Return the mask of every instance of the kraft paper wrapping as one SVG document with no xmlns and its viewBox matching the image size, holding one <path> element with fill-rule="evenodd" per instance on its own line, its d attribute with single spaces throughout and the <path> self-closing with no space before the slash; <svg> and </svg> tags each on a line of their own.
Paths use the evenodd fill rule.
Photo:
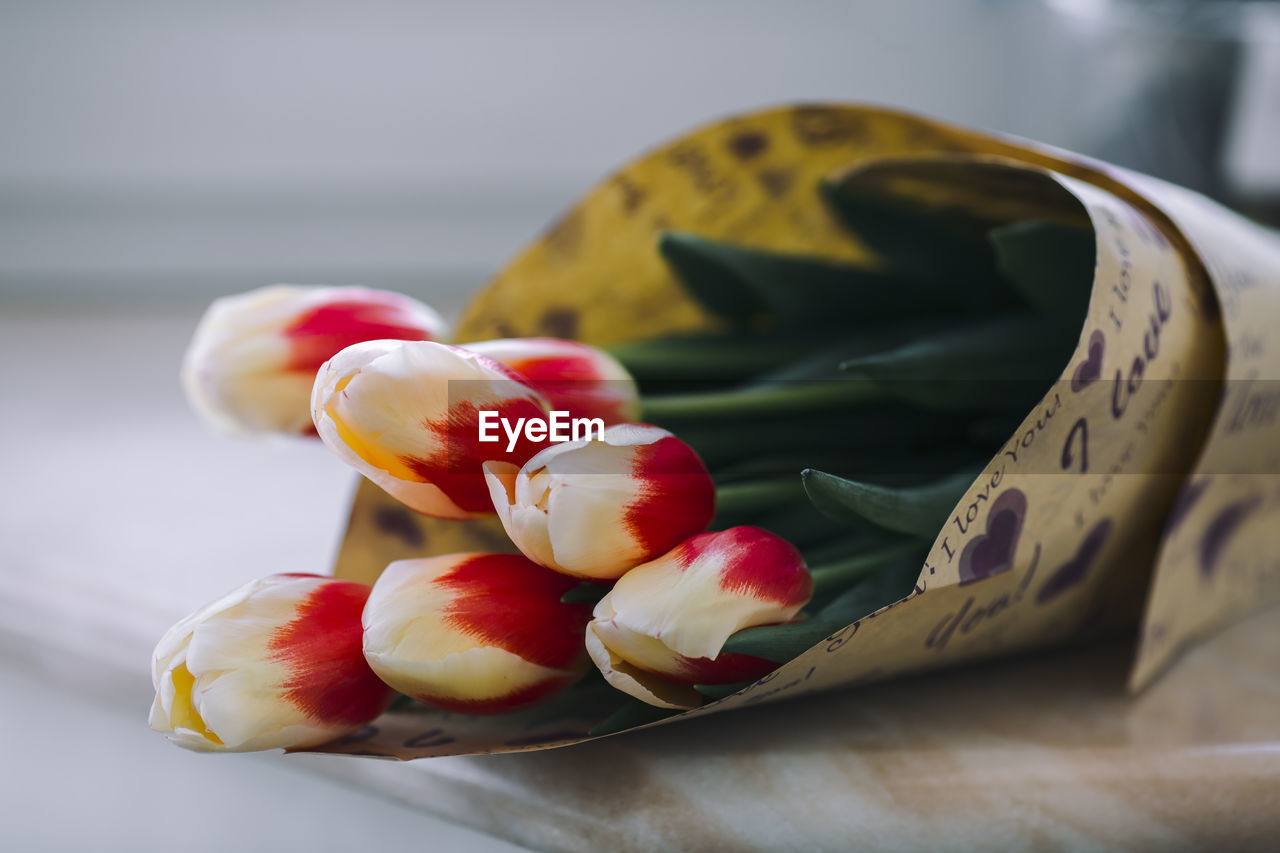
<svg viewBox="0 0 1280 853">
<path fill-rule="evenodd" d="M 911 594 L 852 624 L 738 693 L 664 722 L 1060 643 L 1140 623 L 1131 686 L 1141 689 L 1195 639 L 1280 597 L 1280 240 L 1194 193 L 1075 155 L 878 108 L 798 105 L 731 118 L 664 145 L 603 181 L 476 295 L 459 326 L 459 340 L 552 334 L 604 345 L 672 333 L 715 329 L 718 322 L 689 299 L 654 250 L 658 231 L 677 229 L 766 249 L 807 253 L 873 265 L 877 262 L 831 216 L 814 190 L 823 177 L 869 187 L 936 213 L 991 225 L 1029 217 L 1091 224 L 1096 240 L 1096 271 L 1086 320 L 1071 362 L 969 489 L 940 530 Z M 401 758 L 538 749 L 578 742 L 626 697 L 604 686 L 520 714 L 482 719 L 422 710 L 388 712 L 364 731 L 313 751 Z M 335 574 L 370 583 L 391 560 L 459 551 L 513 551 L 497 522 L 447 522 L 416 516 L 367 482 L 360 483 Z"/>
</svg>

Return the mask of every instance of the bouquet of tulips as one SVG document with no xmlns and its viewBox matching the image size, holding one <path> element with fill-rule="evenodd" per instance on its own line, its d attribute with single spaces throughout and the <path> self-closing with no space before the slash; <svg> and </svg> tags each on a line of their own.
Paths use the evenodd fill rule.
<svg viewBox="0 0 1280 853">
<path fill-rule="evenodd" d="M 193 749 L 235 750 L 316 745 L 364 725 L 382 713 L 396 694 L 438 709 L 470 714 L 499 714 L 526 709 L 584 680 L 591 668 L 619 693 L 620 721 L 645 718 L 627 694 L 648 708 L 683 710 L 750 683 L 776 668 L 784 653 L 900 596 L 924 550 L 921 539 L 849 528 L 807 504 L 797 514 L 786 501 L 803 493 L 783 472 L 815 439 L 803 431 L 731 445 L 715 437 L 744 406 L 779 405 L 797 395 L 798 405 L 777 414 L 795 419 L 830 405 L 838 417 L 822 423 L 823 432 L 895 409 L 842 411 L 838 394 L 853 383 L 734 382 L 733 391 L 699 391 L 644 397 L 624 364 L 603 349 L 555 338 L 501 339 L 455 347 L 440 342 L 445 325 L 433 309 L 405 296 L 362 288 L 277 286 L 217 301 L 206 315 L 188 352 L 183 379 L 191 401 L 210 423 L 243 433 L 310 434 L 404 506 L 431 518 L 460 520 L 496 515 L 517 553 L 459 553 L 394 561 L 372 585 L 311 575 L 276 575 L 254 582 L 178 624 L 156 649 L 153 726 Z M 758 356 L 748 372 L 763 374 L 831 361 L 828 341 L 787 341 L 773 367 Z M 656 378 L 670 342 L 618 350 Z M 647 414 L 696 434 L 703 454 L 668 429 L 639 421 Z M 676 346 L 732 345 L 726 339 L 681 340 Z M 691 359 L 677 382 L 687 383 L 705 361 Z M 690 244 L 696 252 L 725 252 L 730 247 Z M 962 448 L 973 443 L 962 429 L 953 436 Z M 811 571 L 797 544 L 819 562 Z M 760 626 L 784 626 L 782 631 L 745 632 Z M 702 458 L 718 459 L 714 479 Z M 819 487 L 819 507 L 832 498 Z"/>
<path fill-rule="evenodd" d="M 1223 361 L 1210 334 L 1212 296 L 1176 226 L 1093 172 L 1093 185 L 1048 170 L 1084 171 L 1084 165 L 879 110 L 799 108 L 734 119 L 675 142 L 615 176 L 549 232 L 475 300 L 453 339 L 439 313 L 409 296 L 356 287 L 275 286 L 214 302 L 197 329 L 182 371 L 190 402 L 211 424 L 236 433 L 313 436 L 364 478 L 336 576 L 284 573 L 253 582 L 180 621 L 156 646 L 151 726 L 187 748 L 212 751 L 318 748 L 403 756 L 557 745 L 661 720 L 1060 640 L 1109 622 L 1133 623 L 1156 548 L 1173 535 L 1175 502 L 1209 429 Z M 447 728 L 410 725 L 388 751 L 365 750 L 380 717 L 512 721 L 459 750 Z M 891 136 L 890 153 L 920 147 L 931 159 L 841 171 Z M 1138 429 L 1160 436 L 1140 449 L 1113 441 L 1133 399 L 1149 406 Z M 1175 360 L 1174 376 L 1205 379 L 1155 395 L 1141 390 Z M 1016 153 L 1029 163 L 953 162 L 956 151 Z M 822 672 L 863 625 L 863 659 Z M 1137 485 L 1111 486 L 1129 468 L 1148 475 Z M 1098 295 L 1116 281 L 1126 288 L 1111 306 Z M 565 719 L 548 735 L 516 736 Z M 1133 339 L 1138 357 L 1112 356 Z"/>
</svg>

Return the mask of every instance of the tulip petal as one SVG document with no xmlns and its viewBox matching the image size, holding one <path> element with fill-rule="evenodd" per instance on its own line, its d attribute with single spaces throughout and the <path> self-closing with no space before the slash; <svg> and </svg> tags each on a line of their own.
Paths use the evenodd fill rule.
<svg viewBox="0 0 1280 853">
<path fill-rule="evenodd" d="M 544 458 L 556 484 L 575 484 L 583 499 L 567 499 L 563 517 L 591 511 L 588 502 L 613 507 L 621 535 L 616 540 L 631 542 L 629 551 L 642 558 L 662 554 L 692 534 L 705 528 L 714 511 L 714 486 L 704 466 L 693 450 L 664 429 L 642 424 L 624 424 L 607 429 L 603 441 L 585 442 L 571 451 Z M 574 548 L 593 549 L 593 537 L 572 536 L 567 532 L 558 538 L 553 530 L 552 541 L 557 545 L 557 559 L 586 561 L 590 556 L 575 557 Z M 575 524 L 570 517 L 565 524 Z M 604 517 L 598 523 L 608 523 Z"/>
<path fill-rule="evenodd" d="M 153 657 L 153 681 L 157 693 L 148 718 L 153 729 L 167 733 L 181 746 L 200 751 L 236 751 L 316 745 L 366 724 L 384 710 L 393 694 L 369 669 L 361 652 L 360 614 L 370 589 L 362 584 L 311 575 L 277 575 L 248 584 L 183 619 L 163 637 Z"/>
<path fill-rule="evenodd" d="M 424 304 L 401 294 L 360 287 L 309 288 L 306 308 L 298 311 L 282 332 L 290 347 L 289 369 L 305 374 L 310 380 L 325 361 L 346 347 L 368 340 L 438 340 L 447 334 L 447 324 L 437 312 Z"/>
<path fill-rule="evenodd" d="M 391 563 L 378 579 L 363 614 L 365 658 L 382 679 L 401 692 L 435 706 L 465 713 L 496 713 L 532 702 L 560 689 L 579 678 L 586 664 L 580 636 L 589 614 L 586 606 L 562 603 L 559 598 L 576 584 L 570 579 L 547 570 L 516 554 L 456 554 Z"/>
<path fill-rule="evenodd" d="M 691 658 L 716 658 L 730 635 L 745 627 L 789 621 L 807 601 L 812 586 L 800 555 L 787 542 L 776 557 L 752 552 L 767 540 L 752 535 L 742 543 L 730 543 L 730 547 L 704 547 L 705 543 L 721 541 L 733 531 L 757 530 L 753 528 L 734 528 L 730 531 L 695 536 L 681 547 L 624 575 L 607 597 L 616 624 L 638 635 L 659 638 L 672 652 Z M 768 583 L 764 580 L 774 573 L 783 577 L 780 582 Z"/>
<path fill-rule="evenodd" d="M 629 476 L 633 449 L 596 442 L 585 442 L 571 453 L 547 460 L 551 483 L 544 523 L 556 568 L 577 577 L 604 579 L 618 578 L 648 554 L 631 535 L 624 522 L 627 507 L 637 499 L 635 480 Z"/>
<path fill-rule="evenodd" d="M 191 692 L 193 706 L 208 729 L 214 733 L 227 750 L 242 750 L 258 739 L 303 722 L 303 716 L 293 704 L 283 700 L 275 689 L 264 690 L 262 686 L 279 684 L 284 675 L 282 671 L 268 667 L 241 666 L 236 669 L 202 675 L 196 679 Z M 343 726 L 326 727 L 307 725 L 307 729 L 328 733 L 319 742 L 334 738 L 334 732 L 350 729 Z"/>
<path fill-rule="evenodd" d="M 518 486 L 528 489 L 528 478 L 519 478 L 520 467 L 504 462 L 486 462 L 483 468 L 495 510 L 508 535 L 524 554 L 538 564 L 547 567 L 555 566 L 555 554 L 549 534 L 546 513 L 536 504 L 540 501 L 517 502 L 516 490 Z"/>
<path fill-rule="evenodd" d="M 545 417 L 546 402 L 507 368 L 481 355 L 430 342 L 372 341 L 349 347 L 330 360 L 317 375 L 311 402 L 316 429 L 323 442 L 343 460 L 412 509 L 441 518 L 467 518 L 490 514 L 494 508 L 480 467 L 486 461 L 496 460 L 522 463 L 540 448 L 522 435 L 510 451 L 504 439 L 491 443 L 479 442 L 479 411 L 491 411 L 513 423 L 519 420 Z"/>
<path fill-rule="evenodd" d="M 420 701 L 448 710 L 472 714 L 501 713 L 527 704 L 559 690 L 580 677 L 580 671 L 556 669 L 535 664 L 501 648 L 489 647 L 473 647 L 432 660 L 414 660 L 401 654 L 366 653 L 366 658 L 373 669 L 386 683 Z"/>
<path fill-rule="evenodd" d="M 168 675 L 168 700 L 165 721 L 167 728 L 196 735 L 205 742 L 221 747 L 224 743 L 207 725 L 194 705 L 192 693 L 195 685 L 195 679 L 183 663 L 172 669 Z"/>
<path fill-rule="evenodd" d="M 812 581 L 799 553 L 787 541 L 759 528 L 739 527 L 693 536 L 673 550 L 628 572 L 597 602 L 587 634 L 588 651 L 609 682 L 639 699 L 666 707 L 680 707 L 678 696 L 700 684 L 734 683 L 758 678 L 777 667 L 771 660 L 722 651 L 727 638 L 742 628 L 788 621 L 797 614 L 812 594 Z"/>
<path fill-rule="evenodd" d="M 665 430 L 647 425 L 625 424 L 607 428 L 602 439 L 565 442 L 540 451 L 513 476 L 509 468 L 486 468 L 491 497 L 509 537 L 526 556 L 544 566 L 580 579 L 614 580 L 643 561 L 668 550 L 689 535 L 705 528 L 714 512 L 715 492 L 711 479 L 696 452 Z"/>
<path fill-rule="evenodd" d="M 547 399 L 552 410 L 568 411 L 573 418 L 600 418 L 606 426 L 637 420 L 640 415 L 639 393 L 635 381 L 623 365 L 606 352 L 583 343 L 553 338 L 516 338 L 485 341 L 466 345 L 467 349 L 487 356 L 517 371 Z"/>
<path fill-rule="evenodd" d="M 352 343 L 387 338 L 414 340 L 439 338 L 448 330 L 439 314 L 424 304 L 400 294 L 359 287 L 317 287 L 278 285 L 216 300 L 202 318 L 183 360 L 182 382 L 192 407 L 208 422 L 226 432 L 249 434 L 275 433 L 300 434 L 313 432 L 309 403 L 314 376 L 323 361 Z"/>
<path fill-rule="evenodd" d="M 691 687 L 671 682 L 638 668 L 611 651 L 596 633 L 596 624 L 592 623 L 587 629 L 585 636 L 585 644 L 588 654 L 607 682 L 615 688 L 655 707 L 683 710 L 701 706 L 701 696 Z"/>
<path fill-rule="evenodd" d="M 654 555 L 664 553 L 684 540 L 686 536 L 704 530 L 711 521 L 715 510 L 715 488 L 704 464 L 691 447 L 673 436 L 667 435 L 638 447 L 632 463 L 632 473 L 636 481 L 636 497 L 627 507 L 623 522 L 630 533 L 640 543 L 647 554 Z"/>
</svg>

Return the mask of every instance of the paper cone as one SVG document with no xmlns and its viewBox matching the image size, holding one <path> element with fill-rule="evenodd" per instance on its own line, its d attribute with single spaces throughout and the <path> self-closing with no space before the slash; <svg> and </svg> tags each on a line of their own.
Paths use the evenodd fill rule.
<svg viewBox="0 0 1280 853">
<path fill-rule="evenodd" d="M 658 231 L 676 229 L 759 248 L 875 264 L 821 202 L 815 190 L 823 178 L 984 227 L 1031 218 L 1091 225 L 1098 253 L 1091 299 L 1076 351 L 1056 382 L 975 481 L 938 534 L 911 595 L 835 633 L 749 688 L 663 722 L 1054 644 L 1141 624 L 1131 683 L 1139 689 L 1198 637 L 1280 597 L 1280 241 L 1274 235 L 1193 193 L 1102 163 L 1005 137 L 986 135 L 883 109 L 851 106 L 797 106 L 734 117 L 685 136 L 637 160 L 595 188 L 477 295 L 461 320 L 460 340 L 554 334 L 600 345 L 717 328 L 717 321 L 690 300 L 654 249 Z M 602 685 L 522 714 L 481 719 L 418 711 L 389 712 L 361 733 L 313 751 L 402 758 L 535 749 L 578 742 L 618 704 L 621 695 Z M 367 482 L 360 484 L 336 570 L 339 576 L 371 582 L 391 560 L 458 551 L 513 551 L 497 521 L 457 523 L 416 516 Z"/>
</svg>

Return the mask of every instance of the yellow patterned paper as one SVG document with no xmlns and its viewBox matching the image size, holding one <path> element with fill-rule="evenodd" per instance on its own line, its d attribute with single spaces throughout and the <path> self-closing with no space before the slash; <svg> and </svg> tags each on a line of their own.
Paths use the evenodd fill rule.
<svg viewBox="0 0 1280 853">
<path fill-rule="evenodd" d="M 1074 155 L 877 108 L 806 105 L 733 117 L 661 146 L 599 184 L 475 296 L 460 325 L 459 339 L 551 334 L 603 345 L 716 326 L 684 293 L 654 250 L 657 232 L 672 228 L 767 249 L 801 252 L 873 265 L 877 262 L 841 228 L 814 191 L 821 178 L 858 183 L 931 210 L 957 212 L 995 224 L 1028 217 L 1090 223 L 1096 236 L 1097 264 L 1087 318 L 1070 364 L 963 497 L 937 537 L 910 596 L 847 627 L 742 692 L 671 720 L 1087 637 L 1144 619 L 1133 682 L 1144 684 L 1188 642 L 1245 611 L 1280 599 L 1280 442 L 1276 437 L 1280 408 L 1280 247 L 1273 237 L 1193 194 Z M 319 751 L 403 757 L 544 748 L 576 742 L 618 702 L 606 687 L 603 696 L 493 719 L 392 711 L 363 732 Z M 496 524 L 442 522 L 409 513 L 369 483 L 360 484 L 337 573 L 370 581 L 390 559 L 454 551 L 510 549 Z"/>
</svg>

